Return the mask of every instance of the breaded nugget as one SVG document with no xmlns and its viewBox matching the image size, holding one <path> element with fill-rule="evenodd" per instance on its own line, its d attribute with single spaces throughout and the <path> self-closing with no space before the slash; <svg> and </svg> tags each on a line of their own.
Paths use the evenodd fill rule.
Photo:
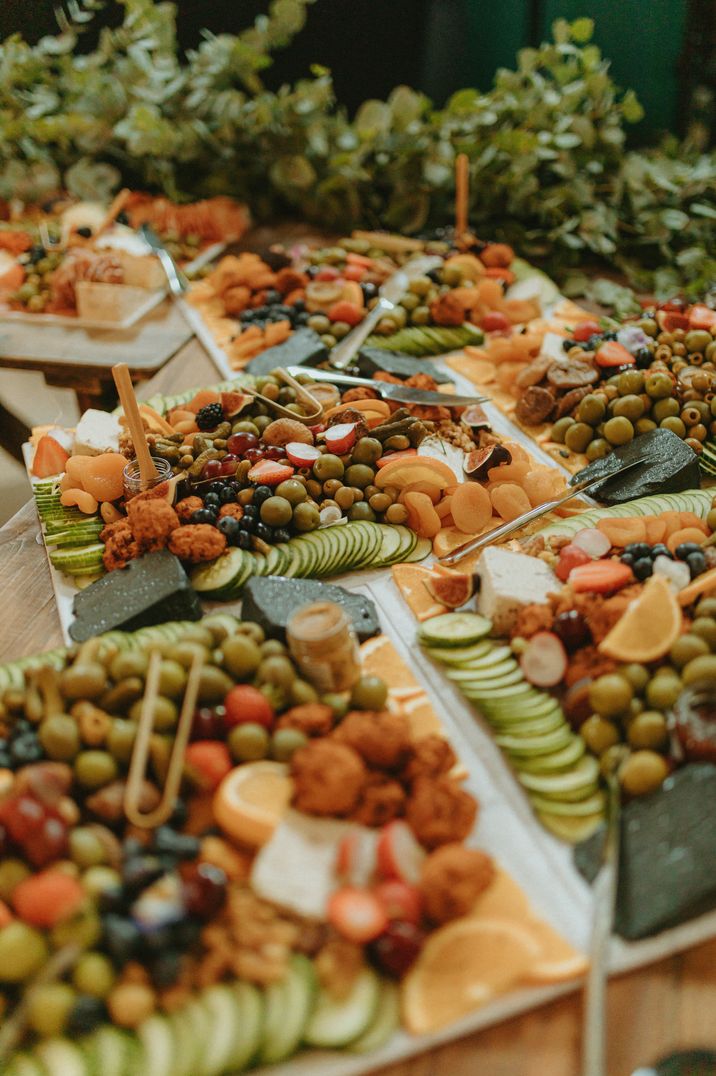
<svg viewBox="0 0 716 1076">
<path fill-rule="evenodd" d="M 127 505 L 127 514 L 130 527 L 141 553 L 155 551 L 165 548 L 173 531 L 180 526 L 179 519 L 174 509 L 164 499 L 142 499 L 138 497 L 130 500 Z"/>
<path fill-rule="evenodd" d="M 296 808 L 310 814 L 334 816 L 347 816 L 355 809 L 367 778 L 367 772 L 361 757 L 347 745 L 327 740 L 317 740 L 295 752 L 291 761 L 291 771 L 295 786 L 294 803 Z"/>
<path fill-rule="evenodd" d="M 277 728 L 287 728 L 296 729 L 304 733 L 308 736 L 326 736 L 334 726 L 334 711 L 327 705 L 316 702 L 312 702 L 293 707 L 282 714 L 277 723 Z"/>
<path fill-rule="evenodd" d="M 180 522 L 185 524 L 190 522 L 192 516 L 195 511 L 203 509 L 203 501 L 198 496 L 188 496 L 176 503 L 175 509 Z"/>
<path fill-rule="evenodd" d="M 495 867 L 492 858 L 482 851 L 467 848 L 459 843 L 448 843 L 432 852 L 424 862 L 419 886 L 423 894 L 426 915 L 435 923 L 440 924 L 470 913 L 478 896 L 492 883 L 495 875 Z"/>
<path fill-rule="evenodd" d="M 180 526 L 172 532 L 168 544 L 169 551 L 184 561 L 193 564 L 215 559 L 225 551 L 227 544 L 226 536 L 211 524 L 192 524 Z"/>
<path fill-rule="evenodd" d="M 335 731 L 334 738 L 353 747 L 369 765 L 388 770 L 397 769 L 405 762 L 409 754 L 411 743 L 410 725 L 406 717 L 401 713 L 362 711 L 351 711 L 344 719 Z"/>
<path fill-rule="evenodd" d="M 405 782 L 411 783 L 421 777 L 437 777 L 449 771 L 456 764 L 456 756 L 449 742 L 443 737 L 436 734 L 431 734 L 418 740 L 413 743 L 410 756 L 402 772 L 401 777 Z"/>
<path fill-rule="evenodd" d="M 430 849 L 452 842 L 464 840 L 472 829 L 478 810 L 476 800 L 446 776 L 436 778 L 420 777 L 415 781 L 406 806 L 406 818 L 421 844 Z"/>
<path fill-rule="evenodd" d="M 406 793 L 398 781 L 380 773 L 371 773 L 361 793 L 358 805 L 350 817 L 353 821 L 369 827 L 380 827 L 405 813 Z"/>
<path fill-rule="evenodd" d="M 105 569 L 110 571 L 124 568 L 133 559 L 139 556 L 140 552 L 127 520 L 121 519 L 104 527 L 100 534 L 100 540 L 106 543 L 102 558 Z"/>
</svg>

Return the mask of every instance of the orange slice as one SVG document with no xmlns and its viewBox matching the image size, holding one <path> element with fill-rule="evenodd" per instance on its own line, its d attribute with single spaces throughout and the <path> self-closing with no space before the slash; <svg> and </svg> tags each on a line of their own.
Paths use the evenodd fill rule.
<svg viewBox="0 0 716 1076">
<path fill-rule="evenodd" d="M 450 357 L 444 360 L 449 367 L 463 376 L 476 386 L 491 384 L 495 381 L 495 364 L 488 359 L 475 355 L 464 354 Z"/>
<path fill-rule="evenodd" d="M 530 920 L 533 915 L 531 905 L 524 891 L 512 877 L 505 871 L 498 867 L 494 879 L 487 889 L 479 896 L 471 915 L 489 918 L 497 917 L 514 919 L 520 921 Z"/>
<path fill-rule="evenodd" d="M 227 774 L 216 791 L 213 802 L 213 810 L 215 821 L 229 836 L 243 844 L 258 847 L 269 840 L 289 805 L 293 790 L 293 785 L 286 765 L 278 762 L 262 760 L 240 765 Z"/>
<path fill-rule="evenodd" d="M 534 919 L 527 924 L 541 947 L 541 952 L 525 975 L 526 981 L 533 983 L 550 983 L 564 981 L 579 977 L 585 974 L 588 966 L 588 960 L 545 921 Z"/>
<path fill-rule="evenodd" d="M 394 580 L 400 591 L 402 596 L 417 619 L 421 622 L 433 616 L 440 615 L 447 611 L 446 607 L 436 602 L 428 592 L 425 586 L 425 580 L 431 576 L 431 569 L 419 565 L 405 564 L 396 564 L 391 569 Z"/>
<path fill-rule="evenodd" d="M 630 603 L 622 617 L 599 645 L 600 652 L 621 662 L 649 663 L 660 659 L 668 652 L 682 629 L 682 616 L 678 600 L 669 582 L 662 575 L 653 575 L 646 583 L 639 597 Z"/>
<path fill-rule="evenodd" d="M 404 1021 L 410 1031 L 417 1034 L 426 1034 L 447 1026 L 503 993 L 525 977 L 541 954 L 541 947 L 532 930 L 527 926 L 508 918 L 488 918 L 468 917 L 453 922 L 437 930 L 430 936 L 417 961 L 403 982 L 402 1000 Z"/>
<path fill-rule="evenodd" d="M 471 538 L 476 537 L 479 532 L 471 533 L 464 532 L 455 526 L 444 527 L 437 533 L 433 539 L 433 552 L 438 557 L 442 557 L 458 547 L 468 542 Z M 496 525 L 500 520 L 495 520 Z"/>
<path fill-rule="evenodd" d="M 412 457 L 402 457 L 388 463 L 378 471 L 375 477 L 375 484 L 382 489 L 388 486 L 400 488 L 409 483 L 425 482 L 443 489 L 455 485 L 458 480 L 451 468 L 441 461 L 431 457 L 421 456 Z"/>
<path fill-rule="evenodd" d="M 411 697 L 422 690 L 409 667 L 403 660 L 388 636 L 380 635 L 365 641 L 360 648 L 361 664 L 365 675 L 374 675 L 383 679 L 389 686 L 389 693 L 397 698 Z"/>
<path fill-rule="evenodd" d="M 404 701 L 401 709 L 408 720 L 412 739 L 416 741 L 431 735 L 444 736 L 444 730 L 426 693 L 422 692 L 413 698 Z"/>
</svg>

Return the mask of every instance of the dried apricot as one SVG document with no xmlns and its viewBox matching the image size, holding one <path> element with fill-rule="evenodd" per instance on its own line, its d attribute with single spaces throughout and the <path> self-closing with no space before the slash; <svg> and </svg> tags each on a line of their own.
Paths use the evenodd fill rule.
<svg viewBox="0 0 716 1076">
<path fill-rule="evenodd" d="M 493 507 L 503 520 L 510 522 L 531 509 L 531 505 L 527 495 L 520 485 L 512 483 L 505 483 L 499 485 L 491 490 L 490 495 Z"/>
<path fill-rule="evenodd" d="M 706 536 L 699 528 L 693 527 L 687 527 L 671 533 L 666 541 L 666 545 L 673 554 L 677 547 L 684 543 L 693 543 L 702 544 L 706 541 Z"/>
<path fill-rule="evenodd" d="M 427 494 L 415 491 L 405 493 L 404 504 L 408 511 L 408 524 L 419 536 L 432 538 L 440 531 L 442 524 L 440 518 L 437 514 L 430 498 Z"/>
<path fill-rule="evenodd" d="M 483 486 L 475 482 L 466 482 L 461 485 L 452 496 L 450 504 L 450 512 L 457 528 L 467 534 L 481 531 L 487 526 L 492 517 L 492 504 L 490 495 Z"/>
<path fill-rule="evenodd" d="M 546 467 L 538 467 L 527 471 L 520 484 L 525 491 L 532 506 L 535 507 L 555 498 L 564 491 L 565 483 L 563 476 L 553 469 Z"/>
<path fill-rule="evenodd" d="M 90 459 L 90 463 L 84 470 L 82 481 L 85 491 L 99 501 L 113 501 L 122 496 L 124 490 L 123 473 L 127 463 L 126 457 L 118 453 L 104 453 Z"/>
<path fill-rule="evenodd" d="M 622 548 L 631 543 L 644 542 L 646 538 L 646 527 L 643 517 L 628 517 L 624 518 L 607 518 L 597 521 L 597 527 L 610 541 L 613 547 Z"/>
</svg>

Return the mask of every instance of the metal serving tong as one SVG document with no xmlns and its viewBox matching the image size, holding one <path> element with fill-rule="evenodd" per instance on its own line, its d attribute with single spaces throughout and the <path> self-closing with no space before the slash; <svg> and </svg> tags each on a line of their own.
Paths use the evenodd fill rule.
<svg viewBox="0 0 716 1076">
<path fill-rule="evenodd" d="M 182 297 L 189 288 L 189 282 L 186 276 L 177 265 L 169 252 L 157 235 L 147 223 L 143 223 L 139 229 L 140 233 L 159 260 L 165 272 L 171 293 L 177 298 Z"/>
<path fill-rule="evenodd" d="M 602 855 L 602 863 L 593 885 L 593 912 L 588 969 L 583 1002 L 582 1076 L 608 1076 L 606 1061 L 606 1046 L 607 1042 L 605 1008 L 606 985 L 609 968 L 609 945 L 612 932 L 617 892 L 621 815 L 620 787 L 615 772 L 606 774 L 607 787 L 607 830 Z"/>
<path fill-rule="evenodd" d="M 241 386 L 241 391 L 251 395 L 270 409 L 285 417 L 309 425 L 313 425 L 320 421 L 323 411 L 323 406 L 312 394 L 307 387 L 296 380 L 294 373 L 304 374 L 309 373 L 314 379 L 314 371 L 301 367 L 292 367 L 288 368 L 278 367 L 273 373 L 295 390 L 298 400 L 312 409 L 308 414 L 299 415 L 285 406 L 261 394 L 255 389 L 245 386 Z"/>
<path fill-rule="evenodd" d="M 419 389 L 409 386 L 347 375 L 334 370 L 324 370 L 295 366 L 286 368 L 292 374 L 308 373 L 313 381 L 324 381 L 338 385 L 343 384 L 353 386 L 368 387 L 375 391 L 382 399 L 428 406 L 467 406 L 487 402 L 490 398 L 482 396 L 467 396 L 459 394 Z"/>
<path fill-rule="evenodd" d="M 426 255 L 417 255 L 389 277 L 387 281 L 380 287 L 378 302 L 360 323 L 352 330 L 332 349 L 329 360 L 332 367 L 339 369 L 346 368 L 360 347 L 381 319 L 391 313 L 405 292 L 411 279 L 420 276 L 442 264 L 442 259 L 436 256 Z"/>
<path fill-rule="evenodd" d="M 471 553 L 506 537 L 581 493 L 612 480 L 613 478 L 645 463 L 645 459 L 639 459 L 622 466 L 607 476 L 603 475 L 579 482 L 569 487 L 562 495 L 532 509 L 513 520 L 503 524 L 485 534 L 470 540 L 439 559 L 439 563 L 446 566 L 453 565 Z"/>
<path fill-rule="evenodd" d="M 146 774 L 150 742 L 154 727 L 154 710 L 158 693 L 162 655 L 157 648 L 151 652 L 136 737 L 132 753 L 124 797 L 124 809 L 127 819 L 135 826 L 148 829 L 157 827 L 169 819 L 176 804 L 183 773 L 185 755 L 197 700 L 204 660 L 199 652 L 195 655 L 190 668 L 180 714 L 177 725 L 161 800 L 155 808 L 147 812 L 140 809 L 143 784 Z"/>
</svg>

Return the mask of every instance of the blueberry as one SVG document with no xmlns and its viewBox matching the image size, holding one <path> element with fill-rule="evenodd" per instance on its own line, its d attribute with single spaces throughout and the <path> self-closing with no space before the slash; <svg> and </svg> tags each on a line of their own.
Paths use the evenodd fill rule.
<svg viewBox="0 0 716 1076">
<path fill-rule="evenodd" d="M 673 555 L 666 545 L 659 543 L 652 547 L 652 558 L 654 559 L 658 556 L 665 556 L 670 559 L 674 559 Z"/>
<path fill-rule="evenodd" d="M 675 552 L 678 559 L 685 560 L 691 555 L 695 553 L 701 553 L 701 547 L 699 544 L 691 542 L 686 542 L 677 546 Z"/>
<path fill-rule="evenodd" d="M 301 299 L 297 299 L 293 304 L 293 308 L 296 313 L 303 313 L 306 309 L 305 305 L 305 301 Z"/>
<path fill-rule="evenodd" d="M 178 950 L 168 949 L 159 955 L 151 964 L 151 977 L 155 985 L 162 990 L 171 986 L 178 980 L 182 965 L 182 955 Z"/>
<path fill-rule="evenodd" d="M 203 509 L 199 509 L 193 512 L 191 518 L 191 522 L 194 524 L 214 524 L 217 515 L 209 509 L 205 508 Z"/>
<path fill-rule="evenodd" d="M 130 920 L 114 913 L 103 916 L 103 943 L 104 947 L 115 962 L 122 965 L 132 958 L 141 941 L 141 934 L 135 924 Z"/>
<path fill-rule="evenodd" d="M 236 494 L 235 490 L 227 486 L 218 494 L 219 502 L 222 504 L 231 503 L 235 501 Z"/>
<path fill-rule="evenodd" d="M 14 737 L 10 746 L 10 753 L 12 760 L 15 765 L 23 765 L 36 762 L 42 759 L 44 755 L 43 749 L 35 733 L 31 732 Z"/>
<path fill-rule="evenodd" d="M 270 311 L 266 306 L 262 306 L 254 309 L 254 315 L 255 319 L 260 320 L 265 319 L 268 315 Z"/>
<path fill-rule="evenodd" d="M 156 856 L 149 854 L 142 854 L 126 859 L 123 866 L 122 877 L 123 883 L 130 889 L 137 891 L 145 889 L 160 877 L 163 872 L 162 865 Z"/>
<path fill-rule="evenodd" d="M 643 557 L 650 557 L 652 552 L 652 548 L 648 543 L 642 542 L 637 542 L 635 543 L 630 543 L 625 546 L 625 552 L 631 554 L 635 559 L 639 559 Z"/>
<path fill-rule="evenodd" d="M 177 832 L 171 826 L 163 825 L 158 828 L 155 834 L 154 844 L 158 851 L 171 853 L 179 858 L 185 859 L 196 858 L 200 850 L 200 839 L 194 836 Z"/>
<path fill-rule="evenodd" d="M 700 549 L 699 551 L 689 553 L 685 558 L 685 563 L 688 565 L 692 579 L 701 574 L 706 570 L 707 565 L 706 558 L 703 552 Z"/>
<path fill-rule="evenodd" d="M 253 504 L 248 505 L 244 506 L 244 516 L 248 518 L 258 518 L 258 510 L 257 506 Z"/>
<path fill-rule="evenodd" d="M 220 493 L 210 491 L 204 495 L 204 506 L 207 508 L 213 506 L 219 506 L 221 502 L 220 497 Z"/>
<path fill-rule="evenodd" d="M 212 482 L 208 488 L 208 492 L 220 494 L 222 490 L 227 486 L 227 482 L 223 480 L 217 480 Z"/>
<path fill-rule="evenodd" d="M 278 528 L 274 530 L 272 535 L 274 542 L 278 543 L 279 542 L 284 543 L 289 541 L 291 537 L 291 534 L 289 530 L 285 528 Z"/>
<path fill-rule="evenodd" d="M 218 522 L 217 527 L 220 532 L 224 534 L 228 541 L 232 542 L 238 535 L 240 528 L 238 520 L 231 516 L 224 516 Z"/>
<path fill-rule="evenodd" d="M 69 1033 L 88 1033 L 106 1021 L 107 1015 L 105 1005 L 101 999 L 87 995 L 80 995 L 74 1003 L 70 1012 L 67 1029 Z"/>
<path fill-rule="evenodd" d="M 76 231 L 78 236 L 85 238 L 91 238 L 93 233 L 91 228 L 87 226 L 80 226 Z"/>
<path fill-rule="evenodd" d="M 651 366 L 653 359 L 653 355 L 651 351 L 648 347 L 641 347 L 634 354 L 637 369 L 646 369 Z"/>
<path fill-rule="evenodd" d="M 249 550 L 251 547 L 251 538 L 247 530 L 240 530 L 238 537 L 237 543 L 239 547 L 244 550 Z"/>
<path fill-rule="evenodd" d="M 258 485 L 253 492 L 252 505 L 259 506 L 267 499 L 273 495 L 273 491 L 269 486 L 263 485 Z"/>
<path fill-rule="evenodd" d="M 633 554 L 625 552 L 621 555 L 620 559 L 622 563 L 630 567 L 634 565 L 635 558 Z"/>
<path fill-rule="evenodd" d="M 378 292 L 377 286 L 373 283 L 362 283 L 361 286 L 362 291 L 365 298 L 368 299 L 372 298 L 376 296 Z"/>
<path fill-rule="evenodd" d="M 601 343 L 603 338 L 601 334 L 593 334 L 581 346 L 587 350 L 595 350 Z"/>
<path fill-rule="evenodd" d="M 266 293 L 265 300 L 266 304 L 270 306 L 271 305 L 280 304 L 282 296 L 280 292 L 274 289 L 269 289 Z"/>
<path fill-rule="evenodd" d="M 310 315 L 308 312 L 299 312 L 294 319 L 297 326 L 303 326 L 307 325 Z"/>
<path fill-rule="evenodd" d="M 244 515 L 239 524 L 241 532 L 249 534 L 255 533 L 257 522 L 258 521 L 254 518 Z"/>
<path fill-rule="evenodd" d="M 571 339 L 564 339 L 562 346 L 564 351 L 567 352 L 573 347 L 574 347 L 576 342 Z"/>
<path fill-rule="evenodd" d="M 606 332 L 602 334 L 602 340 L 607 341 L 615 341 L 617 338 L 617 333 L 612 331 L 613 332 Z"/>
<path fill-rule="evenodd" d="M 266 542 L 270 542 L 273 537 L 273 530 L 263 522 L 257 522 L 255 531 L 256 537 Z"/>
<path fill-rule="evenodd" d="M 650 557 L 642 557 L 634 562 L 632 569 L 636 578 L 639 580 L 644 580 L 650 577 L 653 573 L 653 564 Z"/>
</svg>

